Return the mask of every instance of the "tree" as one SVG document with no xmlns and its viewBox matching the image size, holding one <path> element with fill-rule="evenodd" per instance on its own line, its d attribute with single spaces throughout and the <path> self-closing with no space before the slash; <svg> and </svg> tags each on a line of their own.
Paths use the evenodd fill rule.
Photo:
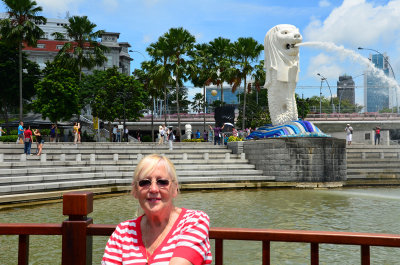
<svg viewBox="0 0 400 265">
<path fill-rule="evenodd" d="M 18 47 L 19 61 L 19 111 L 20 120 L 22 120 L 23 108 L 23 101 L 22 103 L 23 95 L 22 91 L 23 89 L 23 72 L 22 51 L 24 42 L 28 45 L 33 47 L 37 45 L 37 40 L 45 33 L 36 25 L 39 24 L 46 23 L 47 20 L 42 16 L 37 15 L 42 11 L 42 7 L 38 6 L 35 1 L 27 0 L 2 0 L 8 10 L 8 18 L 0 20 L 0 39 L 9 43 L 15 47 Z"/>
<path fill-rule="evenodd" d="M 228 81 L 228 73 L 227 69 L 231 67 L 231 59 L 230 61 L 232 44 L 229 39 L 219 37 L 209 42 L 209 52 L 211 56 L 212 60 L 212 67 L 213 69 L 211 77 L 211 82 L 217 86 L 221 85 L 221 102 L 224 102 L 223 89 L 223 85 L 224 81 Z"/>
<path fill-rule="evenodd" d="M 209 50 L 209 44 L 197 44 L 193 50 L 189 54 L 192 59 L 189 64 L 189 77 L 192 82 L 194 86 L 203 87 L 203 93 L 202 98 L 203 102 L 198 101 L 199 96 L 195 96 L 196 105 L 203 108 L 203 131 L 207 130 L 206 129 L 206 107 L 207 105 L 205 96 L 206 94 L 206 86 L 210 84 L 212 79 L 212 56 Z"/>
<path fill-rule="evenodd" d="M 248 101 L 246 107 L 247 118 L 245 122 L 245 128 L 250 128 L 248 127 L 254 128 L 262 126 L 271 123 L 268 106 L 268 91 L 265 89 L 261 89 L 258 94 L 254 93 L 248 94 Z M 243 101 L 244 93 L 240 93 L 238 96 L 240 97 L 240 106 L 238 107 L 243 107 Z M 239 125 L 243 120 L 242 112 L 239 112 L 238 121 Z"/>
<path fill-rule="evenodd" d="M 136 121 L 142 116 L 142 111 L 145 106 L 144 104 L 145 100 L 148 96 L 141 83 L 132 76 L 128 76 L 117 71 L 119 70 L 115 67 L 102 71 L 95 70 L 93 74 L 85 77 L 83 80 L 83 85 L 92 92 L 91 94 L 92 100 L 90 104 L 94 115 L 105 121 L 108 121 L 109 126 L 110 138 L 111 140 L 111 122 L 118 119 L 119 120 L 126 119 Z"/>
<path fill-rule="evenodd" d="M 47 64 L 46 69 L 47 74 L 36 86 L 37 94 L 36 98 L 33 102 L 33 106 L 35 111 L 41 114 L 43 119 L 49 118 L 51 122 L 56 124 L 59 121 L 72 119 L 73 115 L 78 114 L 81 108 L 79 101 L 79 87 L 77 78 L 77 74 L 68 69 L 58 68 L 51 64 Z"/>
<path fill-rule="evenodd" d="M 147 105 L 150 106 L 152 114 L 151 117 L 152 139 L 153 143 L 155 141 L 154 128 L 154 100 L 158 98 L 161 95 L 164 84 L 163 79 L 163 72 L 159 70 L 164 66 L 158 64 L 154 61 L 144 61 L 141 65 L 141 69 L 136 69 L 133 74 L 139 81 L 143 83 L 144 88 L 150 96 L 149 100 L 146 101 Z"/>
<path fill-rule="evenodd" d="M 149 45 L 149 46 L 146 50 L 153 59 L 157 65 L 157 70 L 155 75 L 158 81 L 156 82 L 161 82 L 161 85 L 164 91 L 164 124 L 167 125 L 167 94 L 169 90 L 167 86 L 170 80 L 170 76 L 171 66 L 168 62 L 169 54 L 169 49 L 168 45 L 166 38 L 163 36 L 159 37 L 158 41 Z"/>
<path fill-rule="evenodd" d="M 19 97 L 15 93 L 18 89 L 18 78 L 19 61 L 19 55 L 18 50 L 6 44 L 2 41 L 0 41 L 0 78 L 1 82 L 0 89 L 0 112 L 4 118 L 7 130 L 9 130 L 8 119 L 8 113 L 18 113 Z M 22 67 L 27 70 L 23 74 L 23 85 L 24 89 L 23 98 L 25 102 L 30 100 L 36 93 L 34 86 L 39 80 L 40 76 L 40 70 L 37 64 L 28 60 L 26 55 L 23 52 L 22 57 Z"/>
<path fill-rule="evenodd" d="M 237 72 L 234 83 L 234 86 L 241 82 L 240 81 L 242 78 L 244 82 L 243 112 L 242 127 L 243 130 L 245 128 L 246 112 L 246 94 L 247 94 L 246 90 L 248 90 L 246 80 L 247 75 L 251 73 L 253 70 L 251 63 L 257 59 L 263 49 L 263 45 L 259 44 L 257 41 L 250 37 L 246 38 L 239 38 L 233 45 L 232 54 L 236 61 L 237 68 Z"/>
<path fill-rule="evenodd" d="M 94 31 L 97 25 L 93 23 L 85 16 L 74 16 L 69 19 L 69 24 L 63 26 L 67 31 L 68 37 L 73 41 L 66 42 L 55 58 L 55 60 L 60 61 L 62 64 L 71 69 L 77 68 L 79 71 L 79 80 L 82 80 L 82 69 L 87 67 L 88 71 L 96 66 L 102 66 L 107 59 L 104 53 L 108 51 L 107 47 L 98 43 L 97 41 L 105 31 L 102 30 Z M 63 34 L 57 32 L 53 34 L 58 39 L 64 39 Z"/>
<path fill-rule="evenodd" d="M 200 113 L 202 111 L 204 111 L 205 105 L 206 104 L 204 99 L 204 95 L 200 93 L 196 93 L 191 104 L 192 107 L 195 112 Z"/>
<path fill-rule="evenodd" d="M 180 122 L 180 117 L 179 94 L 179 83 L 181 79 L 185 80 L 185 76 L 188 72 L 188 65 L 185 57 L 192 49 L 194 45 L 195 41 L 195 37 L 186 30 L 182 28 L 171 28 L 168 32 L 164 34 L 165 39 L 168 44 L 168 52 L 169 56 L 168 59 L 172 66 L 173 74 L 175 78 L 176 90 L 175 94 L 176 96 L 176 102 L 178 122 L 178 130 L 181 131 Z"/>
</svg>

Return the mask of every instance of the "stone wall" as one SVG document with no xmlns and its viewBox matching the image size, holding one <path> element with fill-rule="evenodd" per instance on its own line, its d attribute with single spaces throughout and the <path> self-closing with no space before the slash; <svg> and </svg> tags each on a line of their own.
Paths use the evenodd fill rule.
<svg viewBox="0 0 400 265">
<path fill-rule="evenodd" d="M 273 138 L 240 142 L 229 142 L 227 147 L 235 153 L 239 153 L 242 149 L 250 163 L 255 165 L 256 169 L 263 170 L 265 176 L 275 176 L 277 181 L 312 182 L 334 182 L 346 180 L 346 147 L 345 140 L 331 137 L 327 138 L 307 138 L 303 137 L 299 138 L 291 137 L 286 138 Z M 240 146 L 243 145 L 243 150 Z"/>
</svg>

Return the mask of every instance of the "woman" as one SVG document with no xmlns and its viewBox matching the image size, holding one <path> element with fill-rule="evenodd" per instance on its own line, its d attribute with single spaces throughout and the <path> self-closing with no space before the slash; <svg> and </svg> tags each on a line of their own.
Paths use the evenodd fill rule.
<svg viewBox="0 0 400 265">
<path fill-rule="evenodd" d="M 79 124 L 80 123 L 75 122 L 73 128 L 74 140 L 74 144 L 76 145 L 78 140 Z"/>
<path fill-rule="evenodd" d="M 164 136 L 165 130 L 163 126 L 161 124 L 159 127 L 159 140 L 158 145 L 159 145 L 163 144 L 164 140 Z"/>
<path fill-rule="evenodd" d="M 170 127 L 168 128 L 167 137 L 169 145 L 169 150 L 173 150 L 173 142 L 175 139 L 174 133 L 173 132 L 172 127 Z"/>
<path fill-rule="evenodd" d="M 132 194 L 139 202 L 144 214 L 137 218 L 120 223 L 108 241 L 102 261 L 102 265 L 117 264 L 128 264 L 143 265 L 156 263 L 160 265 L 186 265 L 211 264 L 212 260 L 208 235 L 209 225 L 209 219 L 205 212 L 175 207 L 172 200 L 178 195 L 178 182 L 174 165 L 169 159 L 161 155 L 154 154 L 145 157 L 140 161 L 135 170 L 132 186 Z"/>
<path fill-rule="evenodd" d="M 37 130 L 34 130 L 34 134 L 36 138 L 37 146 L 37 156 L 40 156 L 41 155 L 44 141 L 42 137 L 39 129 L 35 129 Z"/>
</svg>

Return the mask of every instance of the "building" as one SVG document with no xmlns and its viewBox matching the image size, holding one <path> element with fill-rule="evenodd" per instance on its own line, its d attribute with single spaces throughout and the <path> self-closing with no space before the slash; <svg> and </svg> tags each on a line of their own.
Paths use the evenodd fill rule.
<svg viewBox="0 0 400 265">
<path fill-rule="evenodd" d="M 346 100 L 350 103 L 354 105 L 355 105 L 355 84 L 353 80 L 352 76 L 342 75 L 344 76 L 339 76 L 339 80 L 337 82 L 337 98 L 338 96 L 340 103 L 344 100 Z"/>
<path fill-rule="evenodd" d="M 45 68 L 45 63 L 49 61 L 53 61 L 54 58 L 66 42 L 71 40 L 55 40 L 53 33 L 57 32 L 62 34 L 67 38 L 67 30 L 62 26 L 70 24 L 69 23 L 68 19 L 60 19 L 48 18 L 46 23 L 37 25 L 45 32 L 43 36 L 39 41 L 38 39 L 37 47 L 25 47 L 24 50 L 30 60 L 36 62 L 42 70 Z M 95 68 L 90 71 L 84 68 L 82 72 L 89 73 L 94 69 L 103 70 L 117 66 L 120 72 L 129 75 L 131 74 L 130 63 L 133 60 L 128 53 L 131 46 L 128 42 L 118 42 L 120 33 L 106 32 L 101 36 L 101 44 L 109 48 L 109 52 L 105 54 L 108 60 L 101 66 Z M 7 17 L 6 13 L 0 13 L 0 19 Z"/>
<path fill-rule="evenodd" d="M 241 103 L 240 102 L 237 96 L 241 93 L 243 93 L 243 88 L 241 87 L 237 88 L 235 92 L 233 94 L 232 89 L 232 87 L 228 86 L 230 87 L 225 87 L 223 88 L 223 92 L 224 102 L 227 104 L 239 105 Z M 213 102 L 217 100 L 221 100 L 221 87 L 211 86 L 207 88 L 206 89 L 206 100 L 209 105 L 213 103 Z M 217 95 L 213 96 L 211 93 L 212 89 L 217 91 Z"/>
<path fill-rule="evenodd" d="M 374 73 L 372 69 L 367 69 L 364 74 L 364 103 L 366 112 L 378 112 L 383 109 L 392 108 L 397 105 L 396 94 L 395 89 L 390 88 L 389 84 L 380 78 Z M 382 70 L 386 76 L 390 76 L 389 65 L 389 57 L 385 54 L 371 54 L 369 59 L 373 64 L 376 68 Z"/>
</svg>

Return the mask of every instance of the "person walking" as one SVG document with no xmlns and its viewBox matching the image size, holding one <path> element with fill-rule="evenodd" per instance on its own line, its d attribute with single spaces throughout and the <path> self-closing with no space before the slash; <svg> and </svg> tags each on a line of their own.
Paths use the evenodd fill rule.
<svg viewBox="0 0 400 265">
<path fill-rule="evenodd" d="M 28 129 L 24 131 L 24 153 L 27 155 L 32 155 L 31 152 L 31 146 L 33 138 L 32 136 L 32 132 L 30 128 L 30 126 L 28 126 Z"/>
<path fill-rule="evenodd" d="M 121 142 L 121 129 L 119 128 L 117 128 L 117 131 L 116 142 Z"/>
<path fill-rule="evenodd" d="M 113 138 L 112 142 L 116 142 L 117 136 L 117 125 L 114 125 L 112 133 L 113 134 Z"/>
<path fill-rule="evenodd" d="M 159 140 L 158 145 L 160 145 L 164 143 L 164 137 L 165 129 L 163 125 L 160 125 L 159 128 Z"/>
<path fill-rule="evenodd" d="M 173 132 L 172 127 L 170 127 L 168 128 L 168 132 L 167 134 L 169 146 L 169 150 L 173 150 L 173 141 L 175 137 Z"/>
<path fill-rule="evenodd" d="M 380 134 L 381 128 L 378 126 L 376 126 L 375 130 L 374 128 L 375 134 L 374 141 L 376 146 L 377 142 L 378 140 L 378 146 L 380 143 Z"/>
<path fill-rule="evenodd" d="M 50 142 L 55 142 L 56 140 L 55 141 L 56 134 L 56 130 L 57 128 L 55 124 L 53 124 L 51 125 L 50 134 Z"/>
<path fill-rule="evenodd" d="M 42 153 L 42 151 L 44 140 L 42 137 L 39 129 L 35 129 L 37 130 L 34 130 L 34 134 L 36 139 L 37 147 L 37 156 L 40 156 Z"/>
<path fill-rule="evenodd" d="M 23 123 L 24 125 L 23 121 L 20 121 L 18 128 L 18 134 L 17 143 L 23 144 L 24 142 L 24 132 Z"/>
<path fill-rule="evenodd" d="M 213 128 L 211 127 L 213 126 L 209 125 L 210 129 L 213 130 L 214 134 L 214 144 L 215 146 L 218 142 L 218 145 L 221 145 L 222 131 L 224 127 L 223 125 L 221 128 L 218 126 L 217 126 Z"/>
<path fill-rule="evenodd" d="M 346 134 L 346 140 L 348 145 L 351 145 L 352 140 L 353 128 L 349 125 L 351 124 L 347 124 L 345 129 L 344 130 Z"/>
<path fill-rule="evenodd" d="M 129 134 L 129 130 L 126 126 L 124 132 L 124 136 L 125 142 L 127 142 L 128 144 L 129 140 L 128 138 Z"/>
<path fill-rule="evenodd" d="M 78 140 L 79 128 L 79 123 L 77 122 L 75 122 L 73 128 L 74 140 L 74 144 L 76 145 Z"/>
</svg>

